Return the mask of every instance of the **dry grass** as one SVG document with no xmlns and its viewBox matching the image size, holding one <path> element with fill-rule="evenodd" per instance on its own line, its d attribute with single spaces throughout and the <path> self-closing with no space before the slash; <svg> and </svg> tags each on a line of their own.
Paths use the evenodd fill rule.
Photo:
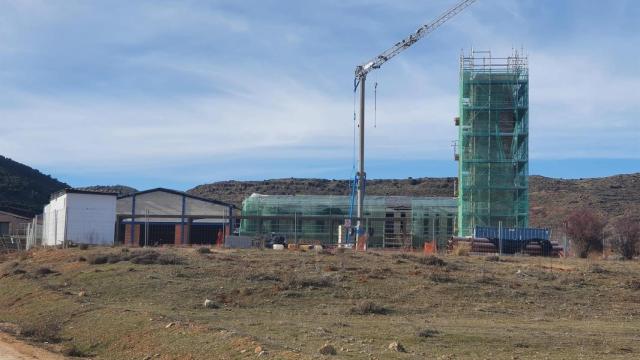
<svg viewBox="0 0 640 360">
<path fill-rule="evenodd" d="M 425 328 L 425 329 L 420 330 L 417 334 L 418 337 L 425 338 L 429 338 L 434 337 L 440 334 L 440 332 L 434 329 L 429 328 Z"/>
<path fill-rule="evenodd" d="M 110 264 L 115 264 L 124 261 L 128 261 L 134 264 L 147 265 L 152 265 L 156 264 L 165 265 L 181 265 L 185 263 L 185 259 L 184 258 L 172 253 L 162 253 L 152 250 L 138 250 L 138 251 L 106 254 L 96 254 L 89 257 L 88 260 L 89 264 L 95 265 Z M 84 257 L 81 257 L 77 259 L 82 262 Z"/>
<path fill-rule="evenodd" d="M 471 245 L 466 243 L 457 243 L 453 248 L 451 253 L 455 256 L 469 256 L 471 251 Z"/>
<path fill-rule="evenodd" d="M 247 358 L 257 356 L 253 350 L 260 345 L 266 352 L 265 359 L 305 359 L 321 356 L 318 349 L 329 343 L 335 348 L 338 358 L 353 359 L 386 358 L 537 358 L 560 359 L 603 358 L 635 359 L 640 352 L 637 329 L 640 263 L 636 261 L 608 261 L 506 257 L 491 262 L 482 257 L 435 256 L 429 257 L 405 254 L 337 252 L 333 257 L 306 252 L 213 249 L 211 254 L 203 255 L 192 249 L 122 250 L 92 247 L 86 250 L 74 249 L 32 251 L 21 260 L 16 254 L 0 264 L 0 322 L 15 323 L 24 337 L 56 344 L 61 352 L 104 359 L 140 359 L 157 354 L 159 359 Z M 387 346 L 396 340 L 406 348 L 407 354 L 391 352 Z M 219 308 L 203 308 L 204 299 L 211 299 Z M 53 273 L 37 275 L 40 268 L 47 268 Z M 81 256 L 89 261 L 77 261 Z"/>
<path fill-rule="evenodd" d="M 358 315 L 368 315 L 372 314 L 377 315 L 384 315 L 389 313 L 390 311 L 389 309 L 383 306 L 377 304 L 371 301 L 366 300 L 351 308 L 350 313 Z"/>
</svg>

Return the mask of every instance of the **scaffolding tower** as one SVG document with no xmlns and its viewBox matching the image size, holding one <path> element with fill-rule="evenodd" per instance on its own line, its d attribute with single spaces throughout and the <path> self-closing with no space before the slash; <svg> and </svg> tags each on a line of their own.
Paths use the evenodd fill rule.
<svg viewBox="0 0 640 360">
<path fill-rule="evenodd" d="M 493 58 L 490 52 L 482 52 L 472 51 L 470 56 L 462 55 L 460 61 L 460 84 L 459 105 L 460 117 L 455 119 L 459 132 L 456 157 L 459 171 L 458 192 L 458 236 L 471 236 L 476 226 L 522 228 L 528 225 L 528 59 L 516 51 L 508 58 Z"/>
</svg>

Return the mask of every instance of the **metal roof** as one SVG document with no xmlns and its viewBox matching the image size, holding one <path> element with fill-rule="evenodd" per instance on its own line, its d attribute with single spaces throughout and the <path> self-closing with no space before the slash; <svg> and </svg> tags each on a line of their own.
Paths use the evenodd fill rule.
<svg viewBox="0 0 640 360">
<path fill-rule="evenodd" d="M 116 196 L 119 194 L 112 192 L 102 192 L 98 191 L 82 190 L 70 188 L 67 188 L 53 193 L 50 198 L 52 200 L 57 198 L 65 194 L 73 193 L 76 194 L 82 194 L 99 195 L 112 196 Z"/>
<path fill-rule="evenodd" d="M 8 211 L 0 210 L 0 214 L 2 214 L 17 218 L 27 220 L 31 220 L 31 218 L 29 217 L 18 214 Z"/>
<path fill-rule="evenodd" d="M 122 199 L 125 198 L 149 193 L 158 192 L 163 192 L 181 196 L 201 201 L 223 206 L 227 206 L 232 207 L 238 209 L 235 205 L 216 200 L 206 198 L 194 195 L 184 192 L 171 189 L 163 188 L 154 188 L 147 190 L 141 191 L 130 194 L 119 196 L 118 199 Z"/>
</svg>

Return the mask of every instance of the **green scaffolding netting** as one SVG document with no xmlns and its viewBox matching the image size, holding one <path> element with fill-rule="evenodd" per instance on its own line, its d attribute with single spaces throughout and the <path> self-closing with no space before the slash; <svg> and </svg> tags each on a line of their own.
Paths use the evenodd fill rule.
<svg viewBox="0 0 640 360">
<path fill-rule="evenodd" d="M 279 195 L 263 195 L 255 194 L 244 200 L 243 204 L 240 234 L 247 236 L 267 236 L 272 233 L 285 235 L 290 242 L 303 242 L 308 241 L 329 244 L 338 243 L 338 226 L 343 225 L 348 218 L 351 201 L 349 196 Z M 455 198 L 417 198 L 394 196 L 366 196 L 364 204 L 364 227 L 369 235 L 369 247 L 422 247 L 425 241 L 437 240 L 439 245 L 444 246 L 448 238 L 454 234 L 457 204 Z"/>
<path fill-rule="evenodd" d="M 459 170 L 458 199 L 458 235 L 463 236 L 472 235 L 475 226 L 510 227 L 528 227 L 528 66 L 526 58 L 517 55 L 504 59 L 467 57 L 461 57 L 460 86 L 460 114 L 458 148 Z"/>
</svg>

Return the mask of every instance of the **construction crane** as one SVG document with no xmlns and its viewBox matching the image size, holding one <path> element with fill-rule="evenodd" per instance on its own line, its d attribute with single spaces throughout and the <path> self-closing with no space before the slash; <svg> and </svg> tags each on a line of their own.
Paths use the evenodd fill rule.
<svg viewBox="0 0 640 360">
<path fill-rule="evenodd" d="M 360 86 L 359 116 L 359 167 L 354 184 L 357 188 L 356 235 L 356 244 L 359 236 L 362 234 L 362 226 L 361 221 L 363 217 L 363 211 L 366 176 L 364 168 L 365 111 L 365 86 L 367 74 L 373 70 L 378 69 L 385 63 L 408 48 L 458 14 L 477 0 L 464 0 L 459 2 L 431 22 L 422 26 L 416 31 L 387 50 L 363 64 L 355 68 L 354 93 Z"/>
</svg>

